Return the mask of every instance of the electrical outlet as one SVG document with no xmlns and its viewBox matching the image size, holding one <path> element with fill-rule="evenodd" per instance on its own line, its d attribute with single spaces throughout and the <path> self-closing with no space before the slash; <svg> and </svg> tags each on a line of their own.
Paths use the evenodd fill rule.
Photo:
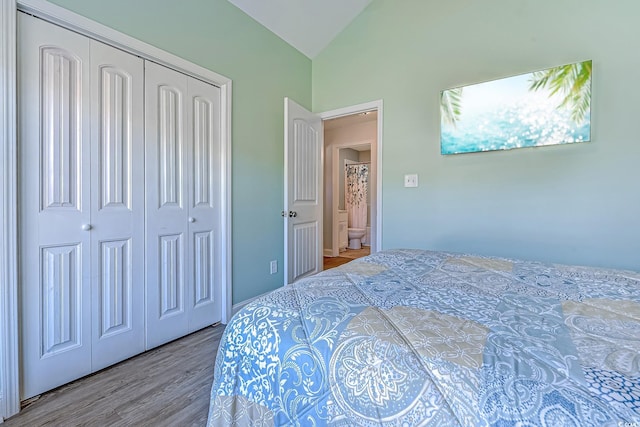
<svg viewBox="0 0 640 427">
<path fill-rule="evenodd" d="M 270 263 L 270 274 L 276 274 L 278 270 L 277 260 L 272 260 Z"/>
<path fill-rule="evenodd" d="M 418 175 L 416 174 L 408 174 L 404 176 L 404 187 L 418 187 Z"/>
</svg>

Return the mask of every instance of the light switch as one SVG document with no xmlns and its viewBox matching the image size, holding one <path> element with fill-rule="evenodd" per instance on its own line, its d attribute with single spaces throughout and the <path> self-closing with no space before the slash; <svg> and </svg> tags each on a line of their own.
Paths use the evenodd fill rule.
<svg viewBox="0 0 640 427">
<path fill-rule="evenodd" d="M 418 175 L 416 174 L 408 174 L 404 176 L 404 187 L 418 187 Z"/>
</svg>

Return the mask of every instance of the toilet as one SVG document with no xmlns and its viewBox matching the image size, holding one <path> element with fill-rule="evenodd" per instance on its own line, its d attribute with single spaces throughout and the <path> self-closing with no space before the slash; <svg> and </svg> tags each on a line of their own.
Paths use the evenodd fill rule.
<svg viewBox="0 0 640 427">
<path fill-rule="evenodd" d="M 361 239 L 365 236 L 366 232 L 366 228 L 348 228 L 349 249 L 362 249 Z"/>
</svg>

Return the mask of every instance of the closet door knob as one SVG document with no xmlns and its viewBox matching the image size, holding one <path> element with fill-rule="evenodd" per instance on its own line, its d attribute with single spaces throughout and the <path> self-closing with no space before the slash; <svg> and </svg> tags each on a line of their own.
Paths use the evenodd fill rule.
<svg viewBox="0 0 640 427">
<path fill-rule="evenodd" d="M 83 224 L 81 227 L 82 230 L 84 231 L 88 231 L 92 229 L 92 225 L 90 224 Z"/>
<path fill-rule="evenodd" d="M 297 212 L 293 211 L 289 211 L 289 217 L 297 217 Z"/>
<path fill-rule="evenodd" d="M 189 223 L 193 223 L 197 221 L 196 220 L 194 217 L 189 217 L 188 220 Z"/>
</svg>

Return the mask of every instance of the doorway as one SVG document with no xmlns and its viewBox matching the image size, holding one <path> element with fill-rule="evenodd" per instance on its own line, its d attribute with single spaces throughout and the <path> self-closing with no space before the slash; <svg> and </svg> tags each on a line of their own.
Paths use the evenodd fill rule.
<svg viewBox="0 0 640 427">
<path fill-rule="evenodd" d="M 364 240 L 369 243 L 369 252 L 376 252 L 382 249 L 381 223 L 382 188 L 379 174 L 381 170 L 382 126 L 382 115 L 383 101 L 379 100 L 316 114 L 309 111 L 289 98 L 284 99 L 284 149 L 285 157 L 284 178 L 285 194 L 282 215 L 286 219 L 284 227 L 284 252 L 285 285 L 323 270 L 324 254 L 329 258 L 337 258 L 340 253 L 338 245 L 338 229 L 332 225 L 338 224 L 338 199 L 332 195 L 338 194 L 338 172 L 332 159 L 339 159 L 339 149 L 369 144 L 371 175 L 368 237 Z M 324 125 L 343 127 L 354 130 L 349 126 L 341 126 L 352 121 L 365 122 L 370 130 L 365 136 L 354 134 L 335 141 L 328 134 L 328 145 L 324 145 Z M 329 185 L 325 185 L 325 179 L 329 181 Z"/>
<path fill-rule="evenodd" d="M 379 114 L 377 108 L 324 119 L 324 142 L 325 158 L 323 227 L 324 269 L 332 268 L 379 250 L 378 201 L 379 192 L 378 155 Z"/>
</svg>

